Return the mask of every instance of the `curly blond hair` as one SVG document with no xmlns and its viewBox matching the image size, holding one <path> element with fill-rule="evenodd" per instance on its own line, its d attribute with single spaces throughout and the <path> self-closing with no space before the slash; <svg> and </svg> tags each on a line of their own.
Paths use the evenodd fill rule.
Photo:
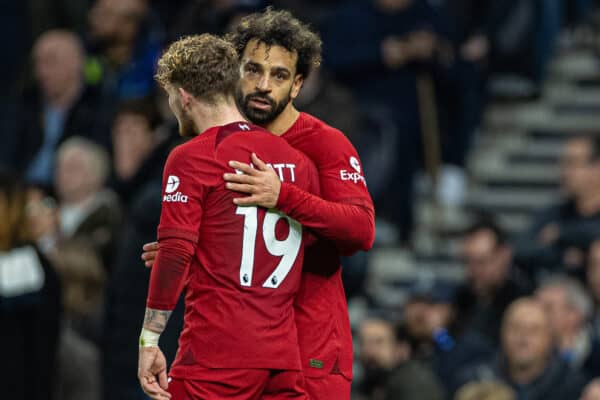
<svg viewBox="0 0 600 400">
<path fill-rule="evenodd" d="M 236 84 L 239 79 L 239 57 L 231 43 L 217 36 L 208 34 L 202 34 L 185 37 L 172 43 L 163 54 L 159 60 L 155 78 L 161 86 L 172 85 L 181 87 L 197 98 L 201 98 L 206 101 L 214 101 L 215 97 L 221 95 L 230 96 L 234 95 Z"/>
</svg>

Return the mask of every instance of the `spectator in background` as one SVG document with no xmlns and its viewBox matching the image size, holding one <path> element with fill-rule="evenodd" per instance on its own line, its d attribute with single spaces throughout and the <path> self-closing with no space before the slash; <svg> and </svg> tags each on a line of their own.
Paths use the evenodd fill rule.
<svg viewBox="0 0 600 400">
<path fill-rule="evenodd" d="M 370 400 L 418 399 L 423 400 L 440 400 L 444 398 L 442 389 L 432 372 L 427 366 L 418 361 L 412 359 L 410 345 L 405 330 L 400 327 L 395 327 L 393 323 L 385 319 L 373 317 L 365 319 L 361 324 L 359 330 L 359 359 L 364 368 L 364 379 L 360 388 L 363 395 Z"/>
<path fill-rule="evenodd" d="M 555 353 L 551 323 L 549 317 L 546 313 L 542 304 L 531 298 L 521 298 L 510 305 L 503 319 L 501 332 L 502 342 L 502 353 L 499 359 L 490 369 L 478 368 L 473 380 L 486 379 L 498 379 L 511 386 L 516 394 L 517 399 L 532 400 L 556 400 L 577 399 L 581 393 L 585 383 L 584 377 L 574 370 Z"/>
<path fill-rule="evenodd" d="M 109 278 L 104 307 L 104 334 L 102 352 L 102 385 L 103 397 L 115 400 L 124 400 L 144 398 L 137 377 L 130 372 L 136 370 L 138 351 L 137 346 L 130 346 L 139 338 L 139 325 L 144 316 L 144 307 L 149 279 L 149 270 L 144 267 L 138 249 L 144 244 L 155 240 L 160 216 L 162 194 L 162 169 L 170 148 L 173 144 L 176 135 L 169 135 L 161 123 L 163 119 L 158 114 L 155 105 L 150 98 L 125 101 L 119 105 L 113 129 L 113 176 L 111 185 L 122 198 L 124 209 L 123 226 L 119 243 L 116 247 L 112 271 Z M 161 338 L 161 347 L 170 363 L 174 358 L 183 318 L 183 305 L 179 304 L 171 318 L 169 326 Z M 172 129 L 178 129 L 176 120 Z M 168 116 L 172 118 L 170 110 Z"/>
<path fill-rule="evenodd" d="M 0 165 L 23 173 L 28 181 L 50 186 L 52 182 L 56 148 L 68 138 L 74 135 L 85 135 L 92 140 L 105 144 L 106 124 L 99 95 L 95 88 L 85 85 L 82 73 L 84 56 L 82 46 L 76 35 L 68 31 L 53 30 L 40 35 L 33 48 L 33 60 L 36 85 L 25 93 L 15 119 L 16 131 L 2 131 L 0 154 Z"/>
<path fill-rule="evenodd" d="M 509 387 L 499 382 L 491 381 L 484 381 L 480 382 L 476 382 L 470 383 L 464 386 L 459 390 L 454 398 L 456 400 L 516 400 L 516 393 Z"/>
<path fill-rule="evenodd" d="M 104 149 L 85 139 L 78 137 L 73 137 L 61 145 L 57 152 L 56 183 L 56 190 L 59 206 L 59 229 L 61 241 L 73 240 L 78 239 L 88 243 L 101 259 L 106 270 L 110 270 L 112 257 L 116 244 L 116 238 L 120 223 L 120 207 L 116 197 L 112 191 L 105 189 L 104 185 L 110 171 L 110 161 Z"/>
<path fill-rule="evenodd" d="M 289 10 L 292 14 L 296 16 L 301 20 L 309 22 L 312 25 L 316 27 L 317 31 L 327 20 L 339 5 L 345 1 L 343 0 L 304 0 L 300 2 L 293 0 L 274 0 L 270 2 L 277 8 Z"/>
<path fill-rule="evenodd" d="M 600 240 L 595 240 L 590 247 L 587 259 L 586 278 L 587 287 L 592 297 L 593 307 L 592 326 L 596 337 L 600 338 Z"/>
<path fill-rule="evenodd" d="M 454 293 L 447 284 L 435 283 L 426 294 L 417 294 L 410 298 L 404 308 L 404 321 L 416 358 L 426 360 L 444 387 L 446 393 L 452 394 L 466 382 L 468 372 L 476 365 L 485 364 L 493 357 L 493 348 L 490 342 L 476 332 L 466 329 L 457 318 L 456 309 L 452 303 Z"/>
<path fill-rule="evenodd" d="M 26 216 L 26 192 L 13 176 L 5 172 L 0 172 L 0 262 L 0 324 L 2 328 L 2 342 L 0 349 L 5 360 L 0 368 L 3 385 L 3 397 L 18 400 L 47 400 L 57 398 L 53 395 L 56 375 L 56 363 L 61 310 L 60 301 L 61 292 L 58 278 L 50 263 L 31 242 Z"/>
<path fill-rule="evenodd" d="M 481 334 L 493 343 L 499 343 L 499 330 L 502 317 L 507 306 L 516 299 L 530 292 L 529 283 L 518 268 L 514 267 L 511 247 L 507 240 L 507 235 L 494 221 L 483 219 L 473 224 L 466 232 L 463 240 L 461 254 L 464 263 L 467 280 L 458 291 L 456 298 L 458 317 L 468 330 L 473 330 Z"/>
<path fill-rule="evenodd" d="M 103 91 L 105 96 L 119 100 L 142 97 L 150 95 L 155 87 L 153 76 L 156 64 L 161 51 L 162 34 L 160 24 L 153 16 L 147 0 L 96 0 L 89 13 L 89 29 L 88 36 L 91 53 L 95 57 L 91 62 L 95 69 L 100 71 L 100 76 L 93 78 L 102 82 Z"/>
<path fill-rule="evenodd" d="M 300 111 L 308 113 L 320 119 L 328 122 L 328 124 L 341 131 L 356 145 L 359 139 L 360 134 L 362 109 L 358 107 L 356 100 L 349 89 L 333 80 L 331 76 L 321 68 L 315 68 L 308 76 L 303 83 L 302 90 L 294 102 L 295 105 Z"/>
<path fill-rule="evenodd" d="M 435 3 L 438 16 L 436 26 L 440 36 L 438 45 L 442 54 L 436 70 L 436 83 L 440 118 L 442 149 L 442 157 L 444 165 L 440 172 L 438 188 L 439 198 L 445 205 L 459 205 L 463 203 L 466 190 L 465 161 L 475 133 L 481 122 L 486 101 L 485 90 L 490 49 L 490 42 L 487 31 L 487 24 L 489 8 L 486 2 L 479 0 L 442 0 Z"/>
<path fill-rule="evenodd" d="M 379 215 L 387 218 L 400 230 L 400 241 L 409 241 L 413 227 L 412 205 L 413 177 L 417 169 L 421 151 L 419 134 L 420 124 L 416 85 L 417 75 L 427 63 L 433 61 L 436 48 L 436 39 L 433 29 L 433 13 L 425 0 L 372 0 L 342 3 L 323 28 L 326 59 L 323 63 L 346 85 L 354 91 L 362 106 L 383 108 L 393 115 L 397 130 L 395 169 L 387 191 L 374 199 Z"/>
<path fill-rule="evenodd" d="M 516 258 L 518 263 L 531 271 L 534 276 L 549 271 L 560 271 L 583 275 L 584 252 L 595 238 L 600 236 L 600 138 L 580 137 L 567 141 L 561 160 L 561 191 L 564 199 L 558 204 L 541 211 L 534 220 L 527 232 L 522 235 L 516 243 Z"/>
<path fill-rule="evenodd" d="M 545 280 L 536 291 L 536 296 L 545 308 L 549 316 L 556 344 L 560 357 L 575 369 L 580 371 L 590 378 L 600 376 L 600 343 L 594 334 L 589 323 L 592 312 L 592 301 L 582 285 L 572 279 L 558 276 Z"/>
<path fill-rule="evenodd" d="M 119 105 L 112 129 L 113 157 L 113 175 L 110 186 L 116 191 L 125 207 L 129 207 L 130 203 L 148 182 L 162 178 L 162 171 L 169 149 L 174 144 L 169 131 L 162 125 L 163 121 L 159 111 L 152 97 L 125 101 Z"/>
<path fill-rule="evenodd" d="M 268 1 L 258 0 L 199 0 L 190 2 L 179 7 L 175 20 L 169 30 L 169 38 L 176 40 L 183 36 L 201 33 L 208 33 L 220 35 L 230 31 L 232 26 L 236 26 L 242 17 L 251 13 L 259 11 L 267 5 Z"/>
</svg>

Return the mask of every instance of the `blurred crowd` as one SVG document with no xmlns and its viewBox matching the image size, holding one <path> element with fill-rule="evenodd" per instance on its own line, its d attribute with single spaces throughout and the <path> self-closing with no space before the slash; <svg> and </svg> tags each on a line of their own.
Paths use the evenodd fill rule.
<svg viewBox="0 0 600 400">
<path fill-rule="evenodd" d="M 361 155 L 380 222 L 394 229 L 379 231 L 376 243 L 409 244 L 414 226 L 413 200 L 416 174 L 423 169 L 436 181 L 439 200 L 448 205 L 461 205 L 466 188 L 465 163 L 490 95 L 529 99 L 537 96 L 560 32 L 586 21 L 594 6 L 592 0 L 303 0 L 33 0 L 1 4 L 0 31 L 7 57 L 0 66 L 0 176 L 0 317 L 8 363 L 1 372 L 11 399 L 145 399 L 137 384 L 137 339 L 142 320 L 149 273 L 139 258 L 142 244 L 154 240 L 160 212 L 161 171 L 169 150 L 178 143 L 177 126 L 153 77 L 157 59 L 167 43 L 186 34 L 227 32 L 242 16 L 270 5 L 287 9 L 314 26 L 324 39 L 324 65 L 306 81 L 295 105 L 341 130 L 352 140 Z M 513 242 L 491 218 L 483 218 L 465 232 L 461 253 L 467 279 L 461 287 L 434 286 L 412 294 L 400 311 L 372 312 L 356 331 L 357 357 L 356 399 L 496 399 L 541 400 L 600 399 L 600 351 L 600 142 L 583 136 L 567 143 L 562 159 L 562 201 L 539 214 L 530 229 Z M 179 307 L 161 341 L 169 359 L 174 356 L 182 311 Z M 512 90 L 491 92 L 490 78 L 494 76 L 510 77 Z M 360 274 L 347 282 L 348 295 L 362 291 Z M 361 254 L 348 263 L 363 263 Z"/>
</svg>

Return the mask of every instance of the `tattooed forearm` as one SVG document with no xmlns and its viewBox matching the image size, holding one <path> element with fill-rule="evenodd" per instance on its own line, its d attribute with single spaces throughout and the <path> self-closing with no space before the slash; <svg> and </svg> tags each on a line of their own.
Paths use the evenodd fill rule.
<svg viewBox="0 0 600 400">
<path fill-rule="evenodd" d="M 144 321 L 143 327 L 154 332 L 158 333 L 162 333 L 165 328 L 172 311 L 161 310 L 146 308 L 145 316 Z"/>
</svg>

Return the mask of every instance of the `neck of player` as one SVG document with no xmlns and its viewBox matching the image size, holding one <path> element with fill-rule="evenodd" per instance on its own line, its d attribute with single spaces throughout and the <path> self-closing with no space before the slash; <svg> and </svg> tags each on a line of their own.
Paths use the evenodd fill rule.
<svg viewBox="0 0 600 400">
<path fill-rule="evenodd" d="M 191 111 L 191 117 L 197 129 L 197 132 L 203 132 L 208 129 L 217 126 L 221 126 L 240 121 L 247 121 L 247 119 L 241 114 L 236 105 L 234 100 L 231 98 L 226 100 L 217 102 L 216 104 L 198 103 Z"/>
<path fill-rule="evenodd" d="M 265 124 L 263 127 L 277 136 L 281 136 L 291 128 L 297 120 L 299 116 L 299 112 L 290 101 L 284 109 L 274 120 L 269 123 Z"/>
</svg>

